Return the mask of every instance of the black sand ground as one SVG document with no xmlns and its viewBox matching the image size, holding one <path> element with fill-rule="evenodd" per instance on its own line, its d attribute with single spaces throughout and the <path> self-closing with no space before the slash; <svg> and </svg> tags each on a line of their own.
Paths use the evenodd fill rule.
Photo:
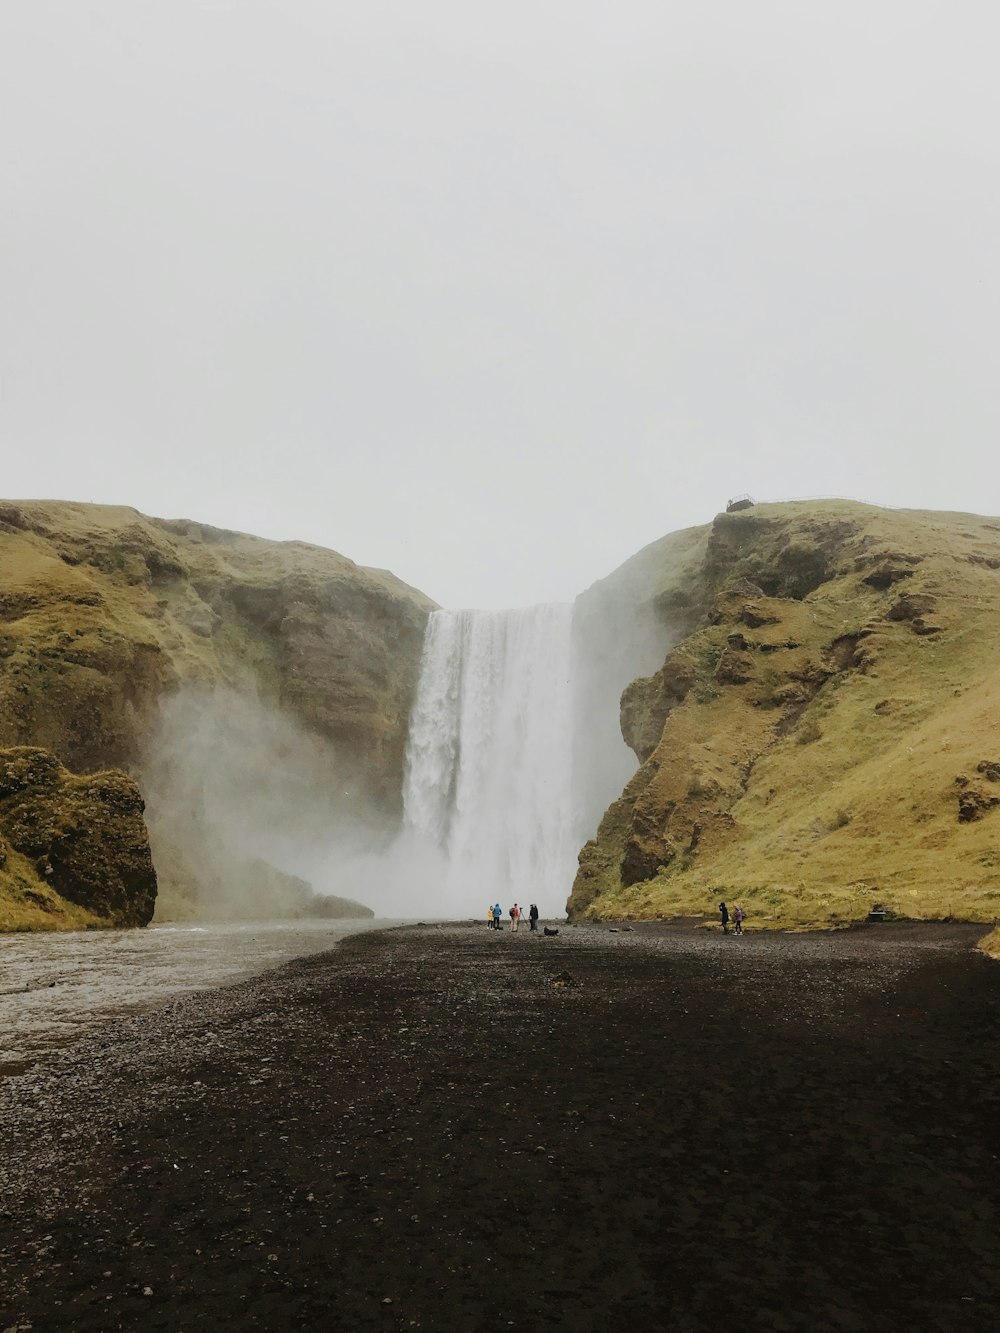
<svg viewBox="0 0 1000 1333">
<path fill-rule="evenodd" d="M 747 936 L 739 941 L 702 931 L 564 929 L 556 940 L 466 926 L 370 934 L 261 978 L 116 1023 L 0 1089 L 0 1328 L 567 1330 L 992 1330 L 999 1327 L 997 1218 L 1000 1211 L 1000 967 L 969 951 L 975 928 L 886 926 L 831 936 Z"/>
</svg>

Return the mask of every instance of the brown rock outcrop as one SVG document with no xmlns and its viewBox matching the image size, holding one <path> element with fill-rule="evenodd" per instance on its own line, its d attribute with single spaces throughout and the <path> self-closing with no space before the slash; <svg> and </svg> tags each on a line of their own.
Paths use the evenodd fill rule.
<svg viewBox="0 0 1000 1333">
<path fill-rule="evenodd" d="M 145 925 L 153 916 L 157 887 L 143 815 L 144 805 L 137 784 L 122 772 L 106 772 L 81 776 L 71 775 L 50 752 L 32 746 L 0 749 L 0 886 L 2 893 L 0 924 L 18 927 L 44 911 L 57 924 L 66 902 L 74 904 L 100 923 L 119 926 Z"/>
<path fill-rule="evenodd" d="M 683 701 L 695 680 L 695 675 L 692 665 L 683 659 L 671 658 L 655 676 L 641 678 L 626 687 L 621 699 L 620 710 L 621 730 L 624 740 L 642 762 L 649 757 L 658 744 L 666 718 L 672 708 Z"/>
<path fill-rule="evenodd" d="M 958 794 L 958 819 L 960 823 L 969 823 L 979 820 L 989 811 L 1000 805 L 1000 796 L 971 786 L 961 788 Z"/>
</svg>

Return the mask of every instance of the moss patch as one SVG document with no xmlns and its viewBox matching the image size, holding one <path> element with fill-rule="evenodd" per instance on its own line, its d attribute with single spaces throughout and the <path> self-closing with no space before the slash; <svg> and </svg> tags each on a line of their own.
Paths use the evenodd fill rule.
<svg viewBox="0 0 1000 1333">
<path fill-rule="evenodd" d="M 74 928 L 95 925 L 133 926 L 146 924 L 152 918 L 157 884 L 143 818 L 143 802 L 136 784 L 123 773 L 109 772 L 80 777 L 70 774 L 51 753 L 31 746 L 0 750 L 0 930 Z"/>
</svg>

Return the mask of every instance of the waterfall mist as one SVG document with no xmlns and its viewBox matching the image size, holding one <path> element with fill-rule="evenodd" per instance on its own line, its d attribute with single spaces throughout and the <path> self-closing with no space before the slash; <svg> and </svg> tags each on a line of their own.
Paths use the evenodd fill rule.
<svg viewBox="0 0 1000 1333">
<path fill-rule="evenodd" d="M 303 914 L 297 899 L 312 890 L 321 895 L 357 898 L 345 866 L 391 839 L 391 826 L 357 778 L 357 765 L 342 757 L 328 740 L 306 731 L 294 718 L 248 691 L 188 686 L 164 700 L 142 764 L 141 779 L 151 846 L 160 886 L 156 917 L 225 919 Z"/>
<path fill-rule="evenodd" d="M 382 916 L 447 918 L 481 916 L 488 902 L 536 902 L 544 916 L 561 916 L 575 876 L 578 852 L 637 765 L 619 729 L 619 695 L 628 681 L 661 665 L 667 638 L 661 622 L 631 598 L 597 584 L 572 605 L 543 605 L 508 611 L 435 611 L 428 620 L 411 720 L 404 779 L 402 828 L 358 780 L 359 762 L 249 690 L 187 687 L 165 701 L 141 771 L 151 844 L 162 887 L 158 917 L 285 915 L 282 877 L 295 876 L 318 893 L 356 900 Z"/>
</svg>

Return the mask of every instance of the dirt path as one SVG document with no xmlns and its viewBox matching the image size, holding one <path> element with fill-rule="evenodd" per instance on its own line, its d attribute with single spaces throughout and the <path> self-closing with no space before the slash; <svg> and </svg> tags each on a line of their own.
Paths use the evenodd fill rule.
<svg viewBox="0 0 1000 1333">
<path fill-rule="evenodd" d="M 255 980 L 113 1024 L 0 1090 L 0 1329 L 363 1329 L 774 1330 L 993 1330 L 1000 1325 L 996 1245 L 1000 1205 L 1000 967 L 970 952 L 974 928 L 883 927 L 831 936 L 724 938 L 702 931 L 563 929 L 558 939 L 491 934 L 479 925 L 370 934 Z"/>
</svg>

